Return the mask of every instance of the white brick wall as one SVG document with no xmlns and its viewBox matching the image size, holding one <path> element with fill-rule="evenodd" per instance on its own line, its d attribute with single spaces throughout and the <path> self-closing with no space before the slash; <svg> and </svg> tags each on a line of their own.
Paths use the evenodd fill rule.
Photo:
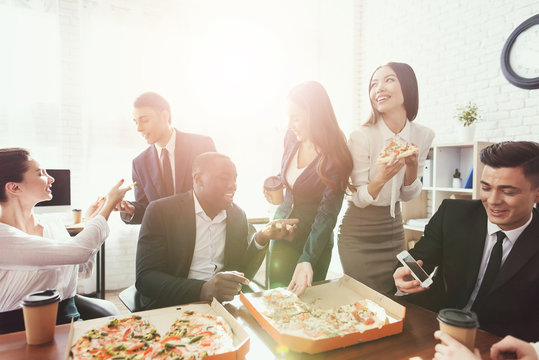
<svg viewBox="0 0 539 360">
<path fill-rule="evenodd" d="M 493 141 L 510 140 L 539 140 L 539 90 L 522 90 L 508 83 L 501 72 L 500 63 L 501 50 L 509 34 L 523 21 L 539 12 L 539 3 L 535 0 L 506 1 L 502 0 L 436 0 L 388 1 L 364 0 L 357 6 L 356 13 L 359 25 L 359 41 L 356 61 L 359 65 L 356 70 L 356 80 L 359 85 L 357 96 L 356 120 L 358 124 L 364 121 L 370 112 L 367 89 L 372 71 L 379 65 L 391 61 L 408 62 L 414 69 L 419 80 L 420 106 L 417 120 L 435 130 L 437 143 L 444 143 L 458 140 L 456 132 L 457 121 L 453 118 L 457 107 L 471 101 L 478 104 L 484 120 L 477 125 L 476 139 Z"/>
</svg>

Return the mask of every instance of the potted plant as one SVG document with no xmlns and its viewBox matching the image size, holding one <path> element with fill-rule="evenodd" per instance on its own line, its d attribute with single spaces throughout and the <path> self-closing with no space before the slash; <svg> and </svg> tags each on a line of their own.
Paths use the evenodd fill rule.
<svg viewBox="0 0 539 360">
<path fill-rule="evenodd" d="M 461 188 L 461 174 L 457 167 L 453 175 L 452 187 L 455 188 Z"/>
<path fill-rule="evenodd" d="M 470 101 L 464 106 L 457 107 L 457 113 L 455 117 L 462 125 L 460 133 L 460 140 L 464 142 L 470 142 L 474 140 L 475 126 L 476 122 L 480 120 L 479 110 L 477 105 Z"/>
</svg>

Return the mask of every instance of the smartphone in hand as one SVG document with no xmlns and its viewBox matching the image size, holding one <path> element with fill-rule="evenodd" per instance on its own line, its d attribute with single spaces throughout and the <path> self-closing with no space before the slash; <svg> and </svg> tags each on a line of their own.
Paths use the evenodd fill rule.
<svg viewBox="0 0 539 360">
<path fill-rule="evenodd" d="M 404 250 L 397 255 L 397 259 L 407 268 L 410 270 L 413 277 L 420 282 L 420 285 L 425 288 L 429 286 L 433 283 L 432 279 L 417 262 L 409 253 L 408 251 Z"/>
</svg>

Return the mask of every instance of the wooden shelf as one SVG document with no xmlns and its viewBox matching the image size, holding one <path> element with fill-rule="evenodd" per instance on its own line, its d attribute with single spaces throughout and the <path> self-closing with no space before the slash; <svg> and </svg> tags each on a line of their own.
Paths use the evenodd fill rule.
<svg viewBox="0 0 539 360">
<path fill-rule="evenodd" d="M 474 142 L 459 142 L 433 145 L 429 153 L 429 159 L 432 160 L 428 168 L 431 176 L 427 182 L 430 186 L 425 186 L 419 197 L 408 202 L 402 204 L 402 216 L 404 224 L 405 234 L 405 239 L 408 244 L 419 239 L 420 233 L 424 232 L 424 227 L 415 225 L 406 225 L 407 220 L 417 218 L 425 218 L 430 216 L 435 213 L 443 200 L 449 198 L 454 194 L 456 198 L 478 198 L 479 194 L 479 182 L 484 165 L 480 162 L 479 157 L 480 151 L 493 143 L 490 142 L 476 141 Z M 455 188 L 451 187 L 453 174 L 457 168 L 465 178 L 473 168 L 472 188 Z"/>
</svg>

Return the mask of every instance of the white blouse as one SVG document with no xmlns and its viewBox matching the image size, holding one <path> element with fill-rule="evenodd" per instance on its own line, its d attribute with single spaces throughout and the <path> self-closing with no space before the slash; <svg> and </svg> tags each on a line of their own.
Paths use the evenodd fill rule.
<svg viewBox="0 0 539 360">
<path fill-rule="evenodd" d="M 94 255 L 109 234 L 109 228 L 107 222 L 103 216 L 99 215 L 85 225 L 85 229 L 72 239 L 63 224 L 59 221 L 43 217 L 36 217 L 43 228 L 43 237 L 28 234 L 16 228 L 0 222 L 0 312 L 4 312 L 19 309 L 21 300 L 30 292 L 53 288 L 58 290 L 62 300 L 73 297 L 76 291 L 78 273 L 90 276 L 94 263 Z"/>
<path fill-rule="evenodd" d="M 422 189 L 422 185 L 419 179 L 422 175 L 425 161 L 435 134 L 431 129 L 413 122 L 408 121 L 400 133 L 394 134 L 387 126 L 381 118 L 375 125 L 363 125 L 350 135 L 349 146 L 353 159 L 353 170 L 351 174 L 351 183 L 357 186 L 357 191 L 348 197 L 357 207 L 364 208 L 371 205 L 380 206 L 390 206 L 390 213 L 394 217 L 395 202 L 400 201 L 408 201 L 418 196 Z M 376 198 L 371 197 L 366 187 L 374 178 L 377 172 L 377 166 L 376 161 L 380 152 L 394 137 L 402 142 L 411 143 L 419 147 L 418 164 L 418 178 L 411 184 L 407 186 L 404 185 L 405 166 L 389 181 L 385 184 Z"/>
<path fill-rule="evenodd" d="M 297 179 L 308 165 L 303 168 L 298 168 L 298 159 L 299 147 L 290 161 L 289 165 L 286 171 L 285 177 L 288 184 L 292 187 L 294 186 L 295 182 Z"/>
</svg>

